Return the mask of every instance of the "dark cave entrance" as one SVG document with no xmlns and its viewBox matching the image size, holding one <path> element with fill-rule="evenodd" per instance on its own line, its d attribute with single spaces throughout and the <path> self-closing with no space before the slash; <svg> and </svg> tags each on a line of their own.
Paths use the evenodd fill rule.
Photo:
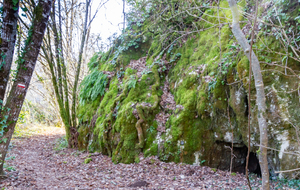
<svg viewBox="0 0 300 190">
<path fill-rule="evenodd" d="M 208 160 L 208 165 L 222 170 L 230 170 L 231 154 L 231 149 L 228 147 L 231 147 L 231 143 L 223 142 L 217 142 L 213 148 L 211 152 L 209 162 Z M 234 144 L 233 153 L 235 155 L 233 161 L 232 168 L 232 172 L 236 172 L 245 174 L 245 170 L 247 153 L 248 149 L 247 146 L 240 144 Z M 258 159 L 256 153 L 252 152 L 250 152 L 248 168 L 250 173 L 253 173 L 260 177 L 261 175 L 261 170 Z"/>
</svg>

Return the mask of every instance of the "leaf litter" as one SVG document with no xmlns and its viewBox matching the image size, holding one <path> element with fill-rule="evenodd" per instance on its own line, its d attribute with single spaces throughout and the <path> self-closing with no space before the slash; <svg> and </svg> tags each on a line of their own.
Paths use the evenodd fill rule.
<svg viewBox="0 0 300 190">
<path fill-rule="evenodd" d="M 43 134 L 35 135 L 24 138 L 17 137 L 12 140 L 12 147 L 8 153 L 7 158 L 16 158 L 14 159 L 7 159 L 6 164 L 15 168 L 15 171 L 8 171 L 6 168 L 7 178 L 1 181 L 0 187 L 6 189 L 247 189 L 247 182 L 243 174 L 232 175 L 226 171 L 217 170 L 204 166 L 195 166 L 182 163 L 178 164 L 173 162 L 167 163 L 161 161 L 155 156 L 144 158 L 142 154 L 140 156 L 140 162 L 131 164 L 114 164 L 109 157 L 100 153 L 95 153 L 81 152 L 74 149 L 62 148 L 58 148 L 57 144 L 64 136 L 63 129 L 58 128 L 49 132 L 44 132 Z M 261 182 L 259 178 L 253 176 L 252 185 L 253 189 L 259 189 Z M 276 187 L 276 183 L 272 183 L 272 189 Z M 85 164 L 87 158 L 91 161 Z"/>
</svg>

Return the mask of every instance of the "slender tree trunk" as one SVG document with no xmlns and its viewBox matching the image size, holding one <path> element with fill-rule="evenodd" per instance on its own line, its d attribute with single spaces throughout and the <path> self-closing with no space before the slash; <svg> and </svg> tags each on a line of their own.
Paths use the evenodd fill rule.
<svg viewBox="0 0 300 190">
<path fill-rule="evenodd" d="M 61 0 L 58 0 L 59 18 L 59 36 L 60 36 L 59 40 L 60 56 L 61 60 L 60 58 L 62 69 L 62 73 L 63 79 L 62 77 L 63 84 L 65 104 L 64 103 L 65 109 L 66 117 L 68 120 L 68 124 L 66 125 L 70 126 L 71 124 L 70 116 L 69 101 L 69 92 L 67 80 L 67 75 L 65 62 L 64 57 L 64 51 L 62 41 L 62 25 L 61 8 Z"/>
<path fill-rule="evenodd" d="M 123 21 L 123 29 L 122 33 L 125 33 L 125 25 L 126 19 L 125 6 L 125 0 L 123 0 L 123 18 L 124 16 Z"/>
<path fill-rule="evenodd" d="M 69 104 L 69 92 L 67 80 L 67 75 L 64 56 L 64 52 L 62 40 L 62 27 L 61 6 L 61 2 L 62 1 L 58 0 L 58 26 L 56 20 L 56 12 L 54 6 L 51 13 L 52 25 L 52 30 L 54 38 L 55 56 L 53 55 L 52 50 L 52 45 L 51 41 L 52 37 L 50 32 L 50 28 L 48 26 L 47 34 L 44 38 L 45 43 L 42 47 L 44 58 L 48 64 L 54 90 L 56 100 L 58 104 L 59 113 L 65 128 L 66 134 L 66 138 L 69 139 L 70 135 L 70 130 L 71 122 Z M 56 61 L 56 68 L 55 65 L 54 58 Z"/>
<path fill-rule="evenodd" d="M 56 25 L 55 12 L 55 6 L 53 6 L 52 9 L 51 17 L 52 23 L 52 29 L 54 34 L 55 54 L 56 58 L 57 72 L 58 76 L 57 74 L 58 84 L 59 94 L 63 102 L 63 93 L 62 76 L 61 59 L 61 51 L 59 45 L 59 41 L 61 40 L 61 36 L 60 36 Z M 58 3 L 60 3 L 59 1 Z"/>
<path fill-rule="evenodd" d="M 4 113 L 4 117 L 7 116 L 7 128 L 5 128 L 3 136 L 0 139 L 0 172 L 3 176 L 3 167 L 5 158 L 12 135 L 20 112 L 27 92 L 36 63 L 37 57 L 38 57 L 44 34 L 47 24 L 49 15 L 51 10 L 52 0 L 40 0 L 34 12 L 34 18 L 30 29 L 28 33 L 28 37 L 25 43 L 24 51 L 19 59 L 18 64 L 18 72 L 16 78 L 9 95 L 7 99 L 7 103 L 5 106 L 7 111 Z M 24 85 L 24 88 L 20 87 L 20 85 Z"/>
<path fill-rule="evenodd" d="M 251 60 L 253 73 L 254 77 L 256 92 L 256 103 L 258 107 L 258 120 L 260 131 L 260 145 L 261 145 L 260 149 L 259 160 L 262 172 L 262 189 L 269 190 L 269 174 L 267 156 L 268 139 L 268 135 L 266 118 L 266 107 L 265 100 L 264 85 L 260 65 L 258 59 L 253 51 L 250 46 L 248 42 L 240 28 L 239 21 L 238 8 L 235 0 L 228 0 L 229 5 L 231 9 L 233 17 L 232 30 L 233 33 L 238 42 L 241 46 L 249 60 Z M 251 58 L 250 55 L 250 50 L 251 52 Z"/>
<path fill-rule="evenodd" d="M 1 32 L 0 53 L 0 73 L 1 71 L 0 78 L 0 106 L 2 105 L 2 101 L 4 101 L 4 98 L 11 68 L 11 66 L 13 59 L 15 45 L 16 41 L 17 27 L 18 13 L 19 7 L 19 3 L 18 1 L 15 5 L 12 0 L 4 0 L 3 3 L 3 19 Z"/>
<path fill-rule="evenodd" d="M 75 133 L 77 124 L 76 121 L 76 114 L 77 96 L 77 89 L 79 78 L 81 66 L 82 60 L 83 51 L 86 37 L 87 31 L 87 26 L 89 11 L 88 12 L 89 8 L 90 0 L 86 0 L 86 8 L 84 25 L 81 42 L 77 67 L 74 84 L 72 96 L 72 124 L 73 130 Z M 69 146 L 73 146 L 71 141 L 73 140 L 69 139 Z M 76 134 L 72 134 L 70 135 L 75 135 Z M 73 137 L 70 138 L 74 138 L 74 136 Z M 74 140 L 76 140 L 75 138 Z"/>
</svg>

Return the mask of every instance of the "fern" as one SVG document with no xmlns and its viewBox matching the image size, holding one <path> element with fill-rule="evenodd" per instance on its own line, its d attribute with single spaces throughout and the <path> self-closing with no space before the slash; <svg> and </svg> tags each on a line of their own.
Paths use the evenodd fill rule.
<svg viewBox="0 0 300 190">
<path fill-rule="evenodd" d="M 90 60 L 88 64 L 89 70 L 91 71 L 96 68 L 98 67 L 99 63 L 99 57 L 103 56 L 104 53 L 100 52 L 96 53 L 95 53 Z"/>
<path fill-rule="evenodd" d="M 107 76 L 108 75 L 104 74 L 96 69 L 94 69 L 89 75 L 85 77 L 81 84 L 81 88 L 79 96 L 80 100 L 80 104 L 84 105 L 86 101 L 92 101 L 96 100 L 99 95 L 102 96 L 105 94 L 105 88 L 107 84 Z"/>
<path fill-rule="evenodd" d="M 131 75 L 130 78 L 127 83 L 128 87 L 128 89 L 135 88 L 135 86 L 137 81 L 134 75 Z"/>
</svg>

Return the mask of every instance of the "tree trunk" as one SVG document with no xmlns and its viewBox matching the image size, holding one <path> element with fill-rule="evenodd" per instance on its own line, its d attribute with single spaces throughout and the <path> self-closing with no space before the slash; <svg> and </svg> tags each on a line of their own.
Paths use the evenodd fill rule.
<svg viewBox="0 0 300 190">
<path fill-rule="evenodd" d="M 63 103 L 64 98 L 63 97 L 63 90 L 62 79 L 62 75 L 61 62 L 60 64 L 61 58 L 61 53 L 59 46 L 59 42 L 61 39 L 61 37 L 58 32 L 57 27 L 55 16 L 56 16 L 55 6 L 53 6 L 52 9 L 51 17 L 52 23 L 52 29 L 54 34 L 55 54 L 56 58 L 57 74 L 58 83 L 59 95 L 61 98 Z M 57 2 L 60 3 L 60 1 Z"/>
<path fill-rule="evenodd" d="M 60 35 L 59 42 L 59 47 L 61 52 L 60 57 L 62 59 L 60 59 L 62 67 L 62 71 L 63 79 L 62 77 L 63 83 L 65 104 L 65 108 L 66 118 L 68 118 L 68 123 L 69 127 L 71 125 L 69 103 L 69 92 L 67 80 L 67 74 L 65 62 L 64 57 L 64 52 L 62 40 L 62 25 L 61 8 L 61 0 L 58 1 L 59 17 L 59 37 Z"/>
<path fill-rule="evenodd" d="M 86 8 L 84 25 L 81 42 L 77 67 L 74 84 L 72 96 L 72 127 L 75 128 L 71 131 L 78 131 L 76 130 L 75 130 L 77 125 L 76 120 L 76 114 L 77 96 L 77 89 L 79 78 L 82 60 L 83 51 L 86 37 L 87 31 L 87 26 L 89 11 L 88 12 L 89 8 L 90 0 L 86 0 Z M 73 142 L 74 140 L 77 141 L 71 137 L 70 137 L 69 142 L 69 146 L 71 147 L 76 146 L 74 145 L 78 142 Z M 72 134 L 71 132 L 71 136 L 73 135 L 75 137 L 78 135 L 76 134 Z"/>
<path fill-rule="evenodd" d="M 16 41 L 17 27 L 18 13 L 19 7 L 19 3 L 18 1 L 15 5 L 12 0 L 4 0 L 3 5 L 3 19 L 1 33 L 1 40 L 0 45 L 1 43 L 0 52 L 0 73 L 1 71 L 0 80 L 0 106 L 2 105 L 1 101 L 4 101 L 4 98 L 6 89 L 8 82 L 10 72 L 13 59 L 15 45 Z"/>
<path fill-rule="evenodd" d="M 251 59 L 252 67 L 254 78 L 255 85 L 257 98 L 256 99 L 256 103 L 258 107 L 258 120 L 260 131 L 260 145 L 261 145 L 260 149 L 259 160 L 262 172 L 262 189 L 269 190 L 269 174 L 267 156 L 268 138 L 266 116 L 266 107 L 265 100 L 264 85 L 260 65 L 258 59 L 253 51 L 251 53 L 251 58 L 250 55 L 250 46 L 241 29 L 240 28 L 239 21 L 238 8 L 235 0 L 228 0 L 229 5 L 231 9 L 233 17 L 232 30 L 233 33 L 238 42 L 241 46 L 249 60 Z"/>
<path fill-rule="evenodd" d="M 40 0 L 34 12 L 34 18 L 31 26 L 28 32 L 28 36 L 25 42 L 25 46 L 21 56 L 18 60 L 18 73 L 9 95 L 7 99 L 7 104 L 5 105 L 6 111 L 2 115 L 7 117 L 7 128 L 5 128 L 3 136 L 1 136 L 0 147 L 0 172 L 3 176 L 3 167 L 5 158 L 12 135 L 20 112 L 28 89 L 32 75 L 33 74 L 37 59 L 43 39 L 44 34 L 47 24 L 49 15 L 51 10 L 52 0 Z M 21 88 L 20 85 L 25 85 Z"/>
<path fill-rule="evenodd" d="M 52 10 L 51 18 L 53 22 L 52 27 L 54 39 L 55 51 L 55 57 L 57 67 L 56 68 L 58 75 L 56 78 L 55 73 L 55 67 L 53 61 L 53 56 L 51 48 L 51 36 L 49 30 L 48 33 L 46 41 L 48 41 L 47 48 L 50 52 L 50 55 L 48 56 L 45 48 L 42 49 L 45 55 L 47 63 L 48 63 L 50 70 L 52 80 L 52 84 L 54 88 L 56 97 L 59 107 L 61 117 L 65 127 L 66 134 L 66 138 L 69 139 L 71 135 L 70 132 L 71 122 L 69 104 L 69 91 L 67 81 L 66 67 L 65 65 L 63 49 L 62 40 L 62 31 L 61 27 L 62 23 L 61 10 L 61 1 L 59 0 L 58 3 L 58 18 L 59 20 L 57 25 L 55 17 L 56 13 L 54 6 Z"/>
</svg>

